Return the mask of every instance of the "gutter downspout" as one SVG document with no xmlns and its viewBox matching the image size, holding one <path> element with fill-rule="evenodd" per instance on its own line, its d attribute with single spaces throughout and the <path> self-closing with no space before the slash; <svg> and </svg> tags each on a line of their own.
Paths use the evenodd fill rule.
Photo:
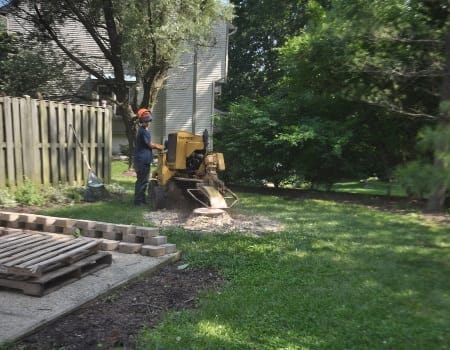
<svg viewBox="0 0 450 350">
<path fill-rule="evenodd" d="M 237 32 L 238 29 L 239 28 L 231 23 L 228 23 L 227 25 L 227 29 L 230 31 L 227 33 L 226 42 L 226 47 L 225 45 L 226 50 L 225 55 L 226 59 L 225 68 L 224 81 L 225 83 L 228 75 L 228 64 L 229 58 L 228 60 L 229 54 L 228 56 L 229 41 L 229 37 L 233 35 Z"/>
<path fill-rule="evenodd" d="M 225 51 L 225 59 L 224 76 L 221 78 L 217 80 L 212 83 L 213 96 L 212 99 L 211 110 L 212 114 L 214 114 L 215 104 L 215 97 L 216 85 L 222 84 L 226 83 L 228 72 L 228 53 L 229 41 L 229 37 L 235 34 L 236 33 L 238 28 L 231 23 L 227 23 L 227 29 L 230 30 L 227 34 L 226 38 Z M 211 131 L 210 140 L 209 144 L 212 150 L 213 145 L 212 142 L 212 136 L 214 133 L 214 127 L 213 118 L 211 118 L 211 126 L 210 124 Z"/>
<path fill-rule="evenodd" d="M 192 133 L 195 134 L 196 128 L 196 123 L 197 105 L 196 101 L 197 95 L 197 79 L 198 81 L 197 74 L 198 54 L 197 50 L 197 46 L 194 47 L 193 66 L 193 85 L 192 106 Z"/>
</svg>

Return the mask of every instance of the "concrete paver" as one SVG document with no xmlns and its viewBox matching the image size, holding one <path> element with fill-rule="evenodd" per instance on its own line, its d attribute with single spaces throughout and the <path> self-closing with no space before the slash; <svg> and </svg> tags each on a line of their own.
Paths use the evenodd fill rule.
<svg viewBox="0 0 450 350">
<path fill-rule="evenodd" d="M 67 285 L 42 297 L 25 296 L 21 291 L 17 291 L 0 288 L 0 345 L 14 340 L 32 332 L 38 328 L 47 324 L 64 315 L 68 314 L 84 304 L 142 274 L 151 272 L 175 261 L 179 258 L 179 252 L 158 257 L 143 256 L 138 254 L 125 254 L 114 251 L 112 255 L 112 265 Z"/>
</svg>

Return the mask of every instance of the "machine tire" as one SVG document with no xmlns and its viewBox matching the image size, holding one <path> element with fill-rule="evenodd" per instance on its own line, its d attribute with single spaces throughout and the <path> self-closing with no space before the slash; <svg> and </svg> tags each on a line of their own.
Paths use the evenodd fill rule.
<svg viewBox="0 0 450 350">
<path fill-rule="evenodd" d="M 188 194 L 187 189 L 193 184 L 188 182 L 180 182 L 172 179 L 168 182 L 167 187 L 167 208 L 181 210 L 192 210 L 196 208 L 197 204 Z"/>
<path fill-rule="evenodd" d="M 155 181 L 151 181 L 149 187 L 150 204 L 151 210 L 157 210 L 166 208 L 167 204 L 167 198 L 164 187 L 158 185 Z"/>
</svg>

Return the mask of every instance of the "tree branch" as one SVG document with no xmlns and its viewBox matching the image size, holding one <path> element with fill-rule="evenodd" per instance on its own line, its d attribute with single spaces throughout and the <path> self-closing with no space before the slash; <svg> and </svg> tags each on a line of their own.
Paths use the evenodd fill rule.
<svg viewBox="0 0 450 350">
<path fill-rule="evenodd" d="M 381 102 L 368 100 L 362 100 L 362 102 L 372 106 L 380 107 L 387 110 L 409 118 L 425 118 L 431 120 L 436 120 L 439 118 L 436 116 L 432 115 L 416 110 L 411 109 L 410 111 L 405 110 L 402 108 L 385 102 Z"/>
<path fill-rule="evenodd" d="M 90 17 L 85 16 L 73 2 L 69 0 L 65 2 L 68 7 L 76 17 L 77 21 L 81 23 L 86 30 L 102 52 L 107 60 L 112 61 L 112 56 L 111 51 L 104 43 L 103 37 L 97 29 L 95 25 L 88 18 Z M 110 44 L 111 46 L 111 41 Z"/>
<path fill-rule="evenodd" d="M 57 33 L 53 29 L 51 25 L 46 21 L 44 17 L 41 13 L 36 5 L 34 7 L 36 15 L 40 24 L 45 28 L 46 32 L 55 43 L 71 60 L 77 64 L 82 68 L 89 73 L 93 75 L 98 79 L 102 81 L 107 81 L 103 74 L 100 73 L 83 62 L 81 58 L 73 54 L 64 44 L 59 38 Z"/>
</svg>

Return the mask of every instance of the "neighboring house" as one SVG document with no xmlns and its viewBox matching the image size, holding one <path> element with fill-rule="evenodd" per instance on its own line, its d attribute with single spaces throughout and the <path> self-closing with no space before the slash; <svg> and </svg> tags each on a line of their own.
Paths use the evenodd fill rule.
<svg viewBox="0 0 450 350">
<path fill-rule="evenodd" d="M 210 47 L 202 47 L 181 55 L 177 65 L 169 69 L 168 78 L 159 94 L 157 102 L 153 110 L 154 119 L 151 130 L 153 141 L 163 143 L 167 138 L 168 133 L 179 130 L 187 131 L 200 134 L 207 128 L 210 136 L 210 148 L 212 148 L 213 120 L 215 97 L 219 94 L 227 74 L 228 52 L 228 39 L 233 29 L 232 25 L 225 23 L 218 23 L 214 30 L 214 44 Z M 81 95 L 92 96 L 90 101 L 86 100 L 80 101 L 75 99 L 69 102 L 103 105 L 105 97 L 113 97 L 105 87 L 100 85 L 86 72 L 74 68 L 71 74 L 79 87 L 78 91 L 74 95 Z M 96 56 L 97 47 L 88 35 L 74 23 L 67 24 L 61 29 L 65 35 L 66 39 L 73 41 L 73 45 L 82 48 L 86 53 L 86 60 Z M 116 115 L 113 119 L 113 153 L 120 153 L 121 145 L 128 146 L 122 119 Z M 23 33 L 32 29 L 29 25 L 11 15 L 6 6 L 0 9 L 7 20 L 7 31 Z M 135 76 L 131 75 L 126 78 L 130 85 L 130 96 L 139 95 L 141 89 L 137 86 Z M 108 67 L 106 63 L 97 59 L 98 65 Z"/>
</svg>

